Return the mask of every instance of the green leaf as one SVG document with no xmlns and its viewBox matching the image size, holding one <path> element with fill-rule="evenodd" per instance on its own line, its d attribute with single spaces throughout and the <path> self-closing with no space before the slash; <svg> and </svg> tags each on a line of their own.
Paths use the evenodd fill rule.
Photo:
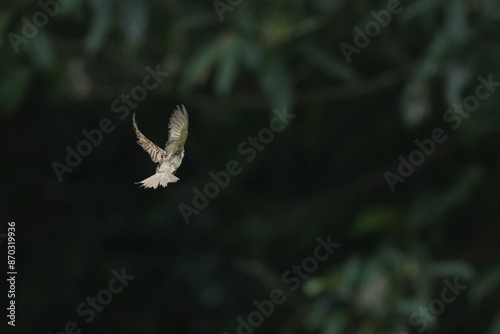
<svg viewBox="0 0 500 334">
<path fill-rule="evenodd" d="M 60 12 L 56 15 L 59 16 L 64 17 L 68 17 L 75 14 L 82 10 L 82 8 L 86 0 L 73 0 L 69 1 L 67 1 L 63 4 L 61 4 L 60 8 Z"/>
<path fill-rule="evenodd" d="M 468 39 L 471 35 L 470 30 L 467 23 L 468 19 L 467 14 L 467 10 L 466 8 L 467 4 L 460 0 L 453 0 L 449 2 L 446 13 L 447 13 L 446 31 L 449 37 L 454 43 L 462 43 Z"/>
<path fill-rule="evenodd" d="M 428 16 L 430 11 L 438 11 L 443 3 L 433 0 L 422 0 L 420 1 L 414 1 L 405 5 L 404 11 L 398 15 L 398 20 L 402 23 L 406 24 L 413 19 Z"/>
<path fill-rule="evenodd" d="M 382 230 L 387 230 L 394 227 L 398 226 L 400 223 L 402 218 L 402 214 L 397 207 L 385 206 L 387 207 L 379 206 L 374 207 L 370 207 L 366 208 L 360 213 L 355 221 L 353 228 L 354 232 L 361 235 L 367 234 L 375 232 Z"/>
<path fill-rule="evenodd" d="M 37 36 L 30 41 L 27 45 L 27 51 L 29 55 L 37 66 L 44 69 L 48 69 L 55 61 L 55 57 L 51 41 L 48 38 L 44 30 L 40 30 Z"/>
<path fill-rule="evenodd" d="M 432 277 L 449 277 L 458 276 L 466 280 L 471 281 L 474 276 L 474 269 L 469 265 L 463 262 L 459 261 L 444 261 L 430 264 L 428 268 L 429 276 Z"/>
<path fill-rule="evenodd" d="M 145 37 L 145 33 L 148 21 L 148 12 L 146 3 L 142 0 L 122 0 L 119 7 L 120 21 L 123 30 L 128 43 L 135 48 L 141 45 Z"/>
<path fill-rule="evenodd" d="M 348 321 L 348 315 L 345 313 L 347 312 L 337 311 L 330 317 L 328 322 L 323 330 L 323 333 L 327 334 L 339 334 L 343 333 Z"/>
<path fill-rule="evenodd" d="M 239 46 L 241 54 L 241 58 L 244 65 L 249 68 L 253 70 L 257 70 L 263 58 L 263 49 L 262 45 L 250 39 L 240 38 L 239 42 Z"/>
<path fill-rule="evenodd" d="M 437 191 L 429 191 L 421 197 L 416 200 L 409 212 L 407 216 L 408 225 L 414 228 L 419 229 L 423 228 L 436 221 L 442 218 L 445 214 L 454 209 L 467 200 L 482 180 L 483 170 L 478 166 L 470 166 L 458 177 L 456 183 L 450 189 L 439 192 Z"/>
<path fill-rule="evenodd" d="M 488 334 L 496 334 L 500 333 L 500 311 L 497 311 L 493 318 L 493 322 L 487 333 Z"/>
<path fill-rule="evenodd" d="M 12 17 L 13 16 L 11 11 L 3 11 L 5 12 L 0 12 L 0 34 L 1 36 L 5 36 L 7 35 L 7 31 L 6 31 L 8 26 L 11 21 Z M 7 38 L 1 38 L 0 41 L 0 48 L 1 48 L 5 40 L 7 40 Z"/>
<path fill-rule="evenodd" d="M 184 93 L 192 88 L 196 84 L 207 79 L 210 70 L 211 71 L 219 54 L 219 45 L 216 41 L 212 41 L 202 46 L 198 49 L 187 63 L 184 72 L 184 74 L 179 87 L 180 91 Z"/>
<path fill-rule="evenodd" d="M 338 292 L 340 296 L 346 299 L 351 298 L 355 290 L 355 287 L 359 281 L 362 276 L 363 272 L 363 267 L 365 264 L 359 257 L 355 255 L 349 259 L 343 268 L 342 277 L 342 281 L 338 288 Z"/>
<path fill-rule="evenodd" d="M 217 18 L 217 16 L 212 13 L 202 12 L 195 12 L 188 16 L 184 16 L 179 18 L 179 20 L 175 23 L 174 28 L 175 31 L 179 31 L 185 32 L 189 30 L 193 30 L 201 28 L 221 22 Z"/>
<path fill-rule="evenodd" d="M 228 46 L 225 53 L 220 62 L 215 76 L 215 89 L 217 94 L 222 95 L 228 95 L 232 87 L 237 74 L 238 64 L 238 57 L 237 40 L 233 39 Z"/>
<path fill-rule="evenodd" d="M 324 21 L 322 17 L 307 17 L 293 25 L 293 33 L 292 33 L 294 38 L 308 34 L 314 31 L 319 29 L 320 27 L 324 25 Z"/>
<path fill-rule="evenodd" d="M 470 295 L 475 302 L 480 302 L 487 296 L 488 296 L 495 291 L 500 289 L 500 266 L 498 266 L 490 270 L 477 279 L 471 289 Z"/>
<path fill-rule="evenodd" d="M 84 47 L 85 51 L 90 54 L 94 54 L 99 51 L 105 40 L 110 30 L 112 19 L 113 0 L 107 1 L 94 1 L 96 0 L 90 2 L 93 6 L 93 16 L 90 25 L 90 30 L 85 40 Z"/>
</svg>

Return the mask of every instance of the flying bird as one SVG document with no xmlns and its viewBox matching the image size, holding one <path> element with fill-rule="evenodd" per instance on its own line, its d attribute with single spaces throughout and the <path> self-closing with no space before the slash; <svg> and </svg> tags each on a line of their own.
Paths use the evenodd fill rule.
<svg viewBox="0 0 500 334">
<path fill-rule="evenodd" d="M 140 131 L 137 126 L 134 112 L 133 119 L 133 126 L 138 140 L 137 142 L 150 156 L 153 162 L 157 163 L 156 173 L 152 176 L 142 181 L 135 183 L 147 188 L 152 188 L 156 189 L 159 185 L 166 187 L 168 183 L 173 183 L 179 180 L 174 174 L 181 164 L 184 154 L 184 146 L 188 133 L 188 115 L 185 107 L 182 105 L 177 107 L 170 118 L 169 125 L 169 135 L 168 140 L 164 149 L 160 148 L 144 136 Z"/>
</svg>

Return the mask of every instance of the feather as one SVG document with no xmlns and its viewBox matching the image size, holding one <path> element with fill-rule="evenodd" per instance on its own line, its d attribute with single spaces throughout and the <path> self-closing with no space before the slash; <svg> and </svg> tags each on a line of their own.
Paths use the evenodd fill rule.
<svg viewBox="0 0 500 334">
<path fill-rule="evenodd" d="M 167 142 L 165 147 L 166 153 L 168 158 L 171 158 L 180 151 L 184 151 L 184 147 L 188 134 L 188 115 L 185 108 L 182 104 L 181 107 L 177 106 L 177 108 L 172 115 L 170 119 L 169 126 L 169 138 Z"/>
<path fill-rule="evenodd" d="M 148 153 L 153 161 L 158 164 L 156 171 L 154 175 L 138 183 L 145 188 L 152 188 L 156 189 L 160 185 L 165 187 L 170 183 L 176 182 L 180 179 L 173 174 L 180 165 L 184 156 L 184 146 L 188 133 L 188 114 L 183 104 L 175 110 L 170 118 L 169 125 L 169 137 L 164 150 L 157 146 L 143 135 L 138 128 L 135 118 L 135 113 L 133 116 L 133 127 L 138 139 L 137 143 Z"/>
</svg>

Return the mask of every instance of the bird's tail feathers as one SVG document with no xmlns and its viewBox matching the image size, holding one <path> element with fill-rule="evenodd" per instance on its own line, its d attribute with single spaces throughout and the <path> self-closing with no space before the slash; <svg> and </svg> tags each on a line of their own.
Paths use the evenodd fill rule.
<svg viewBox="0 0 500 334">
<path fill-rule="evenodd" d="M 159 185 L 166 187 L 168 183 L 173 183 L 178 181 L 180 179 L 176 177 L 176 176 L 169 172 L 157 172 L 152 176 L 142 181 L 138 182 L 135 183 L 137 184 L 141 184 L 142 187 L 147 188 L 152 188 L 156 189 Z"/>
</svg>

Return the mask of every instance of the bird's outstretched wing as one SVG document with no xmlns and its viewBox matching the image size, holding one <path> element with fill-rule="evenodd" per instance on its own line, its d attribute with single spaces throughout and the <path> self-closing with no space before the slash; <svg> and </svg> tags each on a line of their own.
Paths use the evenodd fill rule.
<svg viewBox="0 0 500 334">
<path fill-rule="evenodd" d="M 140 131 L 137 126 L 135 118 L 135 112 L 133 115 L 133 126 L 138 140 L 137 142 L 150 156 L 153 161 L 153 162 L 158 163 L 160 162 L 162 158 L 165 153 L 165 151 L 156 145 L 144 136 Z"/>
<path fill-rule="evenodd" d="M 185 108 L 182 104 L 181 107 L 177 106 L 177 108 L 172 115 L 170 119 L 169 126 L 169 136 L 168 140 L 166 144 L 166 149 L 167 157 L 171 157 L 179 151 L 183 151 L 184 147 L 188 134 L 188 115 Z"/>
</svg>

